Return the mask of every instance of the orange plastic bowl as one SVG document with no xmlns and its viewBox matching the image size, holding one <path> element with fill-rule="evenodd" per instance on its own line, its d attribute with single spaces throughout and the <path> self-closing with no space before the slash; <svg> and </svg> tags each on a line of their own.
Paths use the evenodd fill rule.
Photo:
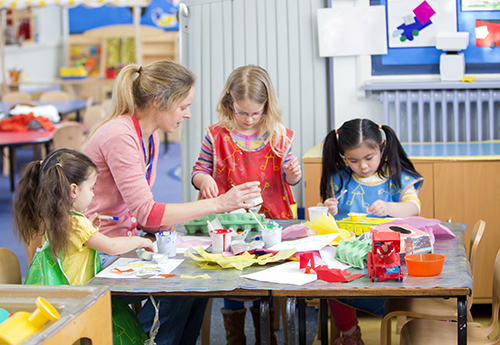
<svg viewBox="0 0 500 345">
<path fill-rule="evenodd" d="M 407 269 L 409 274 L 415 276 L 432 276 L 439 275 L 442 270 L 445 258 L 445 255 L 435 254 L 413 254 L 409 255 L 406 255 L 405 258 Z"/>
</svg>

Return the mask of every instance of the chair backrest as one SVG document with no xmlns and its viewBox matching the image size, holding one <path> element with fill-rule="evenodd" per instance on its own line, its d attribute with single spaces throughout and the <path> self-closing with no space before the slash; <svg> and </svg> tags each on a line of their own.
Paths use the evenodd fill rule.
<svg viewBox="0 0 500 345">
<path fill-rule="evenodd" d="M 76 150 L 81 152 L 81 148 L 84 136 L 84 131 L 82 125 L 77 122 L 68 122 L 63 124 L 59 127 L 54 130 L 52 141 L 53 143 L 53 148 L 56 150 L 62 148 L 67 148 Z"/>
<path fill-rule="evenodd" d="M 494 266 L 493 279 L 492 307 L 492 314 L 490 322 L 487 327 L 484 331 L 484 335 L 489 337 L 492 332 L 497 328 L 498 319 L 500 307 L 500 249 L 497 253 Z M 494 339 L 491 339 L 492 343 L 498 344 L 500 341 L 500 332 L 497 333 Z"/>
<path fill-rule="evenodd" d="M 8 92 L 3 95 L 2 96 L 1 100 L 3 101 L 1 102 L 27 102 L 31 101 L 31 97 L 29 94 L 21 92 L 15 91 L 11 91 L 13 92 Z"/>
<path fill-rule="evenodd" d="M 87 110 L 86 111 L 83 118 L 83 122 L 86 127 L 87 127 L 87 132 L 91 130 L 93 126 L 102 121 L 106 117 L 106 113 L 102 106 L 97 104 L 98 105 L 93 105 Z"/>
<path fill-rule="evenodd" d="M 56 91 L 47 91 L 40 94 L 39 100 L 43 102 L 54 101 L 67 101 L 71 100 L 70 94 L 68 92 L 64 91 L 60 91 L 54 90 Z"/>
<path fill-rule="evenodd" d="M 469 260 L 471 269 L 471 273 L 474 278 L 475 273 L 475 269 L 477 260 L 477 254 L 480 242 L 485 230 L 485 226 L 486 224 L 483 220 L 479 220 L 475 225 L 471 235 L 469 250 Z M 473 303 L 473 294 L 467 300 L 468 311 L 470 309 Z"/>
<path fill-rule="evenodd" d="M 104 109 L 107 117 L 110 113 L 111 107 L 111 99 L 106 99 L 100 103 L 101 107 Z"/>
<path fill-rule="evenodd" d="M 0 284 L 22 284 L 21 271 L 20 267 L 19 262 L 15 254 L 10 250 L 6 248 L 0 248 Z"/>
</svg>

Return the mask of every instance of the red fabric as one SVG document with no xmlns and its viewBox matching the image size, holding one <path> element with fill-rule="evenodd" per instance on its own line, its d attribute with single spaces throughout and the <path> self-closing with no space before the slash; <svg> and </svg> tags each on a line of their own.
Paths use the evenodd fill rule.
<svg viewBox="0 0 500 345">
<path fill-rule="evenodd" d="M 338 330 L 342 332 L 348 331 L 354 327 L 358 325 L 358 320 L 356 317 L 356 309 L 352 307 L 343 304 L 335 300 L 328 300 L 331 311 L 332 316 L 335 321 Z"/>
<path fill-rule="evenodd" d="M 0 131 L 7 131 L 24 132 L 29 130 L 28 125 L 34 119 L 38 121 L 45 130 L 52 130 L 55 128 L 51 121 L 47 117 L 39 116 L 35 117 L 32 112 L 28 114 L 24 114 L 16 115 L 0 121 Z"/>
<path fill-rule="evenodd" d="M 219 189 L 220 196 L 236 185 L 251 181 L 259 181 L 263 200 L 259 213 L 263 213 L 267 218 L 276 219 L 294 219 L 290 205 L 295 203 L 291 187 L 284 180 L 282 174 L 282 166 L 294 137 L 294 133 L 287 129 L 286 144 L 280 157 L 273 152 L 269 141 L 262 149 L 255 151 L 248 151 L 236 145 L 228 131 L 217 125 L 213 125 L 208 128 L 214 146 L 214 162 L 213 177 Z"/>
</svg>

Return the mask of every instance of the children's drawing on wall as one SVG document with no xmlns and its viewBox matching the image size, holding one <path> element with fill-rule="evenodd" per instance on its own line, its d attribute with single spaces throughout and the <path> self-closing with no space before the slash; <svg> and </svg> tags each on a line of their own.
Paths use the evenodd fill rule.
<svg viewBox="0 0 500 345">
<path fill-rule="evenodd" d="M 484 47 L 495 48 L 500 46 L 500 20 L 476 20 L 475 35 L 476 33 L 476 47 Z"/>
<path fill-rule="evenodd" d="M 462 0 L 462 11 L 496 11 L 500 10 L 500 1 L 498 0 Z"/>
<path fill-rule="evenodd" d="M 448 31 L 454 32 L 457 30 L 456 13 L 456 0 L 387 0 L 388 22 L 388 36 L 390 48 L 427 47 L 435 47 L 435 36 L 437 32 Z"/>
</svg>

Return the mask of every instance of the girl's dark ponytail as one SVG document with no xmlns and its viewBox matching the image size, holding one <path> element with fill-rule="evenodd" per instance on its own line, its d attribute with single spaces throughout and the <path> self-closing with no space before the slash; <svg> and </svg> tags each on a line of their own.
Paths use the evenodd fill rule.
<svg viewBox="0 0 500 345">
<path fill-rule="evenodd" d="M 333 189 L 332 180 L 332 176 L 338 173 L 341 181 L 341 185 L 343 185 L 343 179 L 340 171 L 345 168 L 345 163 L 342 157 L 338 144 L 337 136 L 338 130 L 332 130 L 326 137 L 323 145 L 322 162 L 322 172 L 320 184 L 320 193 L 322 201 L 323 201 L 334 196 L 335 192 Z"/>
</svg>

